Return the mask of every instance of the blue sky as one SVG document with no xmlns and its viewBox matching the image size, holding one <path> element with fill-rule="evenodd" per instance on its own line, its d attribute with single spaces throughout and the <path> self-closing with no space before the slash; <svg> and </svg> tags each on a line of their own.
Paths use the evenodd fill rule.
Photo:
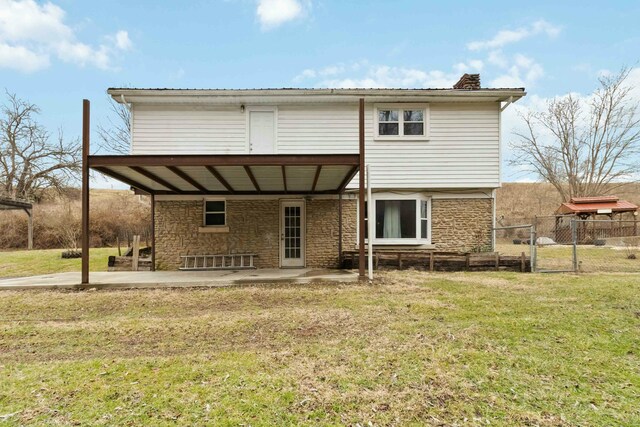
<svg viewBox="0 0 640 427">
<path fill-rule="evenodd" d="M 598 74 L 606 70 L 616 71 L 624 65 L 637 66 L 640 59 L 640 1 L 594 2 L 588 5 L 583 1 L 485 2 L 280 0 L 144 1 L 103 1 L 55 0 L 48 2 L 0 0 L 0 86 L 42 107 L 42 122 L 53 131 L 61 126 L 69 138 L 80 135 L 82 97 L 92 100 L 93 123 L 105 122 L 107 86 L 217 88 L 362 86 L 397 87 L 449 87 L 464 72 L 481 72 L 483 87 L 525 86 L 529 94 L 522 107 L 538 105 L 547 98 L 569 92 L 588 93 L 596 87 Z M 515 115 L 510 110 L 504 121 L 505 143 L 510 129 L 517 125 Z M 505 182 L 522 178 L 508 167 L 502 169 Z M 640 85 L 640 69 L 631 75 Z"/>
</svg>

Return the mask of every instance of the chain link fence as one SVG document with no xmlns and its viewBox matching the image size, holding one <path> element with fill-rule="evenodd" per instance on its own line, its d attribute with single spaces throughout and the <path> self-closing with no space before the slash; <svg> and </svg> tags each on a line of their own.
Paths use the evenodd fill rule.
<svg viewBox="0 0 640 427">
<path fill-rule="evenodd" d="M 496 251 L 501 255 L 526 257 L 531 259 L 531 270 L 535 272 L 582 272 L 586 273 L 611 272 L 636 273 L 640 272 L 640 226 L 637 220 L 591 220 L 572 217 L 551 217 L 537 217 L 529 224 L 500 227 L 494 229 Z"/>
<path fill-rule="evenodd" d="M 582 220 L 576 219 L 575 223 L 577 271 L 586 273 L 601 272 L 640 272 L 640 235 L 637 221 L 603 220 Z"/>
</svg>

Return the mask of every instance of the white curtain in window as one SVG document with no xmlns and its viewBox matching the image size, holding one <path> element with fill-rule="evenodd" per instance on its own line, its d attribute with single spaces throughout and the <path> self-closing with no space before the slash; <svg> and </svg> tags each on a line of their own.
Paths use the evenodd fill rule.
<svg viewBox="0 0 640 427">
<path fill-rule="evenodd" d="M 384 202 L 385 209 L 384 210 L 384 221 L 383 238 L 401 238 L 401 224 L 400 215 L 401 201 L 388 200 Z"/>
</svg>

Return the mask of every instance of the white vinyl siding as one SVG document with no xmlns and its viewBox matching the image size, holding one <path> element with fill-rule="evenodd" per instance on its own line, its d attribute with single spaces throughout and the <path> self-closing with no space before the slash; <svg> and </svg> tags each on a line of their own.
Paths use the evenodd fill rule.
<svg viewBox="0 0 640 427">
<path fill-rule="evenodd" d="M 133 139 L 132 154 L 246 154 L 246 138 L 245 134 L 246 124 L 245 113 L 241 112 L 239 108 L 224 108 L 186 107 L 170 105 L 164 106 L 134 105 L 133 124 Z"/>
<path fill-rule="evenodd" d="M 366 163 L 371 164 L 371 179 L 373 188 L 497 188 L 500 184 L 500 166 L 499 103 L 451 103 L 447 104 L 431 103 L 429 107 L 429 141 L 423 141 L 374 141 L 375 128 L 372 104 L 366 106 L 365 117 Z M 357 174 L 348 188 L 358 188 Z"/>
<path fill-rule="evenodd" d="M 377 189 L 426 189 L 497 188 L 500 184 L 500 165 L 499 102 L 428 103 L 429 114 L 426 123 L 429 140 L 375 140 L 374 103 L 366 103 L 365 117 L 366 162 L 371 165 L 372 186 Z M 242 112 L 239 106 L 227 107 L 180 106 L 174 105 L 158 106 L 134 105 L 133 154 L 247 154 L 248 150 L 246 111 Z M 358 152 L 358 103 L 318 103 L 314 104 L 277 104 L 275 154 L 342 154 Z M 348 188 L 358 188 L 357 175 Z M 393 101 L 384 101 L 389 106 Z"/>
<path fill-rule="evenodd" d="M 320 105 L 279 105 L 278 110 L 278 154 L 346 154 L 358 152 L 358 138 L 359 134 L 358 111 L 358 105 L 332 104 L 324 104 Z"/>
</svg>

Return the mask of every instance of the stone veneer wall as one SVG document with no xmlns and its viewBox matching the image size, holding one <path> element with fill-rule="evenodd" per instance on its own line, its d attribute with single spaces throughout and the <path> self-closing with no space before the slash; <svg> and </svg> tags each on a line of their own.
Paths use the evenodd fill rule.
<svg viewBox="0 0 640 427">
<path fill-rule="evenodd" d="M 156 268 L 162 270 L 177 269 L 180 265 L 180 255 L 199 254 L 258 253 L 256 266 L 262 268 L 277 268 L 279 260 L 279 200 L 227 200 L 227 223 L 230 231 L 226 233 L 199 233 L 198 228 L 202 226 L 203 216 L 203 200 L 198 201 L 156 201 L 155 214 Z"/>
<path fill-rule="evenodd" d="M 258 268 L 277 268 L 279 264 L 279 200 L 233 200 L 227 200 L 227 213 L 228 233 L 199 233 L 198 229 L 202 224 L 203 201 L 156 201 L 155 213 L 156 253 L 156 269 L 177 269 L 180 265 L 180 255 L 199 254 L 255 253 L 259 255 L 256 264 Z M 432 242 L 438 250 L 467 251 L 477 248 L 491 249 L 492 199 L 432 199 Z M 339 234 L 338 199 L 308 199 L 306 203 L 306 263 L 309 268 L 334 268 L 338 266 L 338 238 Z M 343 250 L 356 250 L 357 228 L 357 200 L 342 199 L 343 225 Z"/>
<path fill-rule="evenodd" d="M 343 228 L 342 233 L 343 237 L 342 242 L 342 246 L 343 250 L 353 250 L 357 249 L 357 229 L 358 225 L 357 206 L 357 199 L 343 199 L 342 201 L 343 225 L 342 223 Z"/>
<path fill-rule="evenodd" d="M 198 228 L 202 225 L 203 201 L 156 201 L 155 213 L 156 255 L 156 269 L 172 270 L 180 267 L 180 255 L 199 254 L 254 253 L 259 255 L 255 266 L 262 268 L 277 268 L 279 264 L 279 223 L 280 201 L 275 199 L 271 200 L 227 200 L 227 223 L 230 230 L 226 233 L 199 233 Z M 338 268 L 338 241 L 339 231 L 337 199 L 308 199 L 306 203 L 306 263 L 309 268 Z M 352 212 L 345 221 L 348 227 L 354 227 L 343 237 L 343 242 L 355 241 L 355 201 L 343 200 L 345 212 Z"/>
<path fill-rule="evenodd" d="M 492 246 L 493 206 L 493 199 L 432 199 L 432 210 L 431 214 L 432 224 L 432 242 L 438 250 L 465 251 L 480 250 L 491 250 Z"/>
</svg>

